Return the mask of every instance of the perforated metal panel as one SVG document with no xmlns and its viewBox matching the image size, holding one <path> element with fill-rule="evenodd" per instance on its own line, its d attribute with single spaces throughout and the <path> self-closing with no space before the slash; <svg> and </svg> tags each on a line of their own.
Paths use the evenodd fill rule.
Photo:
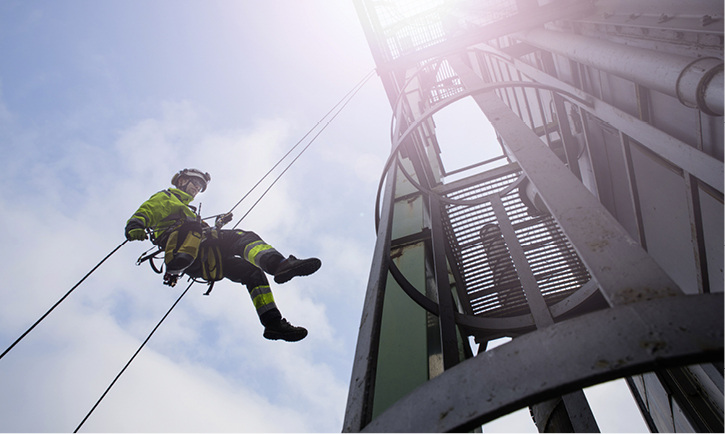
<svg viewBox="0 0 725 434">
<path fill-rule="evenodd" d="M 366 2 L 366 6 L 371 10 L 371 16 L 376 18 L 376 32 L 380 38 L 380 48 L 389 61 L 445 41 L 449 38 L 448 29 L 455 28 L 481 26 L 515 14 L 517 10 L 516 2 L 512 0 L 498 0 L 482 2 L 441 0 L 380 0 Z"/>
<path fill-rule="evenodd" d="M 471 206 L 447 205 L 447 234 L 457 266 L 461 273 L 474 314 L 489 317 L 502 317 L 526 314 L 529 310 L 524 293 L 508 248 L 497 230 L 498 224 L 490 202 Z M 549 307 L 568 296 L 590 280 L 590 275 L 560 228 L 548 213 L 538 213 L 525 203 L 520 194 L 521 185 L 513 186 L 522 176 L 521 170 L 514 170 L 479 184 L 458 190 L 448 195 L 450 199 L 470 200 L 504 192 L 502 199 L 507 216 L 514 228 L 518 239 L 541 292 Z"/>
</svg>

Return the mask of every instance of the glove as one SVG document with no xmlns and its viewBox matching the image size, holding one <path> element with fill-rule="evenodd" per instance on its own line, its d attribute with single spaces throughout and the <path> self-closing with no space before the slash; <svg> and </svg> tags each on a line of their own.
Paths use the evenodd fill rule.
<svg viewBox="0 0 725 434">
<path fill-rule="evenodd" d="M 233 216 L 231 212 L 229 213 L 217 216 L 216 220 L 215 221 L 215 227 L 219 229 L 232 220 Z"/>
<path fill-rule="evenodd" d="M 126 239 L 129 241 L 137 241 L 135 240 L 141 241 L 147 239 L 147 235 L 144 229 L 140 228 L 127 228 L 126 232 L 125 233 Z"/>
</svg>

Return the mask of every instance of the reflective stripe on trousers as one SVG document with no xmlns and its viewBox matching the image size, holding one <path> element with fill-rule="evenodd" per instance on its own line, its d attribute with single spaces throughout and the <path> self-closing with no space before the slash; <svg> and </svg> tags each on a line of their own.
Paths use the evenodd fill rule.
<svg viewBox="0 0 725 434">
<path fill-rule="evenodd" d="M 261 240 L 255 241 L 247 245 L 244 250 L 244 258 L 251 263 L 261 268 L 262 268 L 259 261 L 261 257 L 268 253 L 277 251 L 270 245 Z"/>
<path fill-rule="evenodd" d="M 270 310 L 277 308 L 275 303 L 274 298 L 269 285 L 260 285 L 249 291 L 250 296 L 257 312 L 259 316 Z"/>
</svg>

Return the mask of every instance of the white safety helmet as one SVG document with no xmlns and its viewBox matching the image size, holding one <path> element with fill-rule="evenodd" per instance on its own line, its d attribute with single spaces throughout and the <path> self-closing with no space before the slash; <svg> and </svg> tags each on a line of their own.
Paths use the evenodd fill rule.
<svg viewBox="0 0 725 434">
<path fill-rule="evenodd" d="M 193 169 L 184 169 L 175 174 L 172 178 L 171 184 L 178 188 L 180 181 L 186 177 L 195 178 L 201 180 L 203 184 L 201 192 L 205 192 L 207 185 L 211 179 L 209 173 L 201 172 L 200 170 L 191 168 Z"/>
</svg>

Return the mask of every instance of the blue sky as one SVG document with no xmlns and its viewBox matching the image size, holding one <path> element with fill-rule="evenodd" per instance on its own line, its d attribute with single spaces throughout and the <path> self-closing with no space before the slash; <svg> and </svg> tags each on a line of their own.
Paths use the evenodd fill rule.
<svg viewBox="0 0 725 434">
<path fill-rule="evenodd" d="M 0 346 L 3 350 L 123 239 L 123 225 L 140 203 L 167 186 L 173 173 L 184 167 L 197 167 L 213 175 L 208 191 L 196 197 L 205 216 L 227 211 L 293 145 L 374 66 L 352 2 L 328 0 L 221 1 L 79 1 L 3 0 L 0 4 L 0 137 L 3 157 L 0 161 L 1 244 Z M 210 298 L 201 296 L 206 287 L 195 285 L 85 424 L 83 432 L 340 432 L 374 238 L 374 201 L 378 180 L 389 149 L 390 108 L 378 78 L 374 77 L 239 227 L 255 231 L 286 255 L 319 256 L 324 267 L 313 276 L 272 287 L 279 306 L 288 319 L 311 330 L 308 338 L 297 344 L 266 341 L 245 289 L 230 282 L 218 282 Z M 150 244 L 130 242 L 114 255 L 0 363 L 0 432 L 72 432 L 186 285 L 169 288 L 147 266 L 135 267 L 136 259 Z M 514 418 L 488 427 L 487 431 L 534 431 L 525 409 Z M 456 123 L 442 113 L 439 126 Z M 234 211 L 240 217 L 249 201 Z"/>
</svg>

